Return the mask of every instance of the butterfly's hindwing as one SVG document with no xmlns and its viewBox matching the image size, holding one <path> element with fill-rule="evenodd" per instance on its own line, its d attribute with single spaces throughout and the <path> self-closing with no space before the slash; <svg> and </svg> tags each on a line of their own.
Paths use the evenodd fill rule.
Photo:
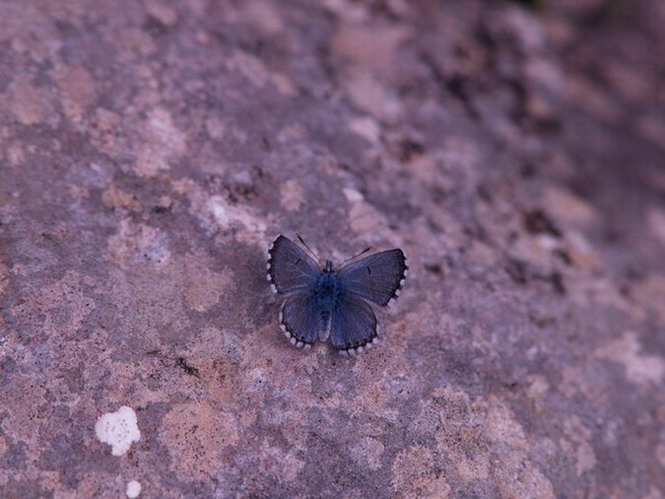
<svg viewBox="0 0 665 499">
<path fill-rule="evenodd" d="M 280 316 L 280 320 L 283 331 L 287 337 L 294 346 L 301 347 L 313 344 L 318 339 L 325 327 L 320 310 L 313 295 L 304 292 L 300 292 L 292 295 L 287 299 L 282 308 Z"/>
<path fill-rule="evenodd" d="M 333 310 L 330 334 L 330 339 L 336 349 L 343 353 L 352 355 L 370 347 L 377 337 L 377 320 L 371 306 L 362 299 L 356 296 L 345 294 L 339 298 Z"/>
<path fill-rule="evenodd" d="M 368 256 L 350 264 L 340 270 L 338 275 L 346 290 L 380 306 L 386 306 L 390 300 L 397 297 L 406 277 L 408 268 L 405 255 L 401 249 L 393 249 Z"/>
<path fill-rule="evenodd" d="M 267 279 L 274 287 L 273 291 L 286 294 L 311 287 L 320 273 L 320 269 L 316 262 L 304 251 L 289 239 L 280 235 L 274 242 L 269 251 L 269 258 L 267 268 Z"/>
</svg>

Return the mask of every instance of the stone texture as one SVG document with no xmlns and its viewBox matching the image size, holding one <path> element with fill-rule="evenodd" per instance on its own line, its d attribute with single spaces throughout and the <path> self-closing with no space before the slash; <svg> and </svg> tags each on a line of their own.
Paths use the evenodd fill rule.
<svg viewBox="0 0 665 499">
<path fill-rule="evenodd" d="M 118 0 L 51 2 L 30 0 L 0 2 L 0 495 L 4 497 L 180 496 L 509 497 L 662 497 L 665 493 L 665 216 L 665 4 L 659 0 L 531 2 L 431 1 L 220 2 L 207 0 L 125 2 Z M 277 327 L 277 305 L 264 278 L 266 248 L 277 234 L 298 232 L 322 255 L 339 261 L 367 247 L 403 247 L 412 269 L 401 299 L 382 316 L 383 342 L 359 358 L 340 358 L 325 344 L 304 353 L 289 346 Z M 136 416 L 139 435 L 118 452 L 95 436 L 96 421 L 121 409 Z"/>
</svg>

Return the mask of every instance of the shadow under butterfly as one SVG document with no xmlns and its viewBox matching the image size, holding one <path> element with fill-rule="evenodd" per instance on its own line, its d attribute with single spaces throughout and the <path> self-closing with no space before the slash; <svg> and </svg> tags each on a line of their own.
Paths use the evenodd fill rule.
<svg viewBox="0 0 665 499">
<path fill-rule="evenodd" d="M 270 245 L 266 276 L 273 292 L 286 297 L 280 312 L 280 326 L 291 343 L 298 348 L 309 348 L 317 341 L 325 342 L 329 339 L 340 354 L 353 355 L 371 347 L 378 341 L 377 320 L 371 305 L 386 306 L 399 295 L 408 271 L 405 255 L 401 249 L 391 249 L 360 258 L 355 258 L 336 269 L 328 259 L 321 266 L 301 248 L 288 238 L 281 235 Z M 298 236 L 301 243 L 307 247 L 303 240 Z"/>
</svg>

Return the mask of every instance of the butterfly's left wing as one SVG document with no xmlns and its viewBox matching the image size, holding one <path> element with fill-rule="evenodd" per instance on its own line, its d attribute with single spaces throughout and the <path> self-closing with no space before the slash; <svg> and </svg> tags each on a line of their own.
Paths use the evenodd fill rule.
<svg viewBox="0 0 665 499">
<path fill-rule="evenodd" d="M 281 235 L 273 243 L 269 250 L 269 258 L 267 266 L 267 279 L 274 286 L 273 291 L 282 294 L 287 294 L 308 289 L 313 285 L 321 271 L 317 263 L 303 250 L 292 241 Z"/>
<path fill-rule="evenodd" d="M 330 337 L 333 346 L 341 353 L 351 355 L 359 353 L 368 348 L 378 339 L 376 317 L 370 305 L 359 297 L 346 293 L 339 297 L 332 311 Z"/>
<path fill-rule="evenodd" d="M 283 305 L 280 314 L 280 326 L 291 343 L 298 348 L 309 347 L 320 338 L 322 332 L 325 327 L 320 308 L 317 303 L 316 298 L 313 294 L 305 292 L 297 292 L 290 295 Z"/>
<path fill-rule="evenodd" d="M 393 249 L 374 254 L 361 259 L 342 268 L 338 273 L 340 281 L 347 291 L 369 301 L 381 306 L 387 305 L 389 301 L 397 296 L 407 274 L 406 257 L 401 249 Z"/>
</svg>

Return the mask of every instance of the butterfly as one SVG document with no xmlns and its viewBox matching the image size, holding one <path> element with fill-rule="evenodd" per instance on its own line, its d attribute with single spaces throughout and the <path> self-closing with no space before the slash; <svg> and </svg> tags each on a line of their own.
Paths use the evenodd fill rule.
<svg viewBox="0 0 665 499">
<path fill-rule="evenodd" d="M 404 253 L 401 249 L 392 249 L 367 256 L 337 268 L 327 259 L 321 266 L 299 246 L 281 234 L 270 246 L 267 268 L 267 279 L 271 284 L 272 291 L 285 297 L 280 313 L 280 326 L 291 344 L 299 348 L 309 348 L 317 341 L 326 342 L 329 338 L 336 350 L 345 355 L 353 355 L 369 348 L 378 341 L 377 322 L 372 305 L 385 306 L 398 296 L 406 278 L 408 270 Z M 303 240 L 298 236 L 301 243 L 306 246 Z"/>
</svg>

